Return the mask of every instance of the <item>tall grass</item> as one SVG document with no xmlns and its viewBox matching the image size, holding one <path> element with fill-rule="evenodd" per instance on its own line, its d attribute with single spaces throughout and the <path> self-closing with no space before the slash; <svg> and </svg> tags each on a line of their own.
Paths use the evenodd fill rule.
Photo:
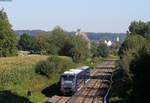
<svg viewBox="0 0 150 103">
<path fill-rule="evenodd" d="M 34 94 L 35 94 L 36 91 L 36 95 L 41 93 L 41 90 L 49 85 L 51 81 L 45 77 L 39 75 L 35 73 L 35 67 L 38 62 L 42 60 L 45 60 L 49 57 L 47 56 L 19 56 L 21 57 L 16 57 L 0 58 L 0 91 L 5 90 L 10 90 L 10 91 L 15 93 L 21 96 L 27 96 L 27 92 L 30 91 Z M 31 95 L 31 100 L 32 98 L 33 102 L 37 102 L 41 100 L 34 100 Z M 34 95 L 33 96 L 34 98 Z"/>
</svg>

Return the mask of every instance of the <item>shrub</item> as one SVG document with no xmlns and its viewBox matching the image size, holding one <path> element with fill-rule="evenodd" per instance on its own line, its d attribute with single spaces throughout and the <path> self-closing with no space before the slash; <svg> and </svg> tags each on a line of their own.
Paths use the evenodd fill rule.
<svg viewBox="0 0 150 103">
<path fill-rule="evenodd" d="M 97 48 L 98 54 L 100 56 L 106 58 L 109 54 L 109 49 L 105 43 L 101 42 L 100 42 Z"/>
<path fill-rule="evenodd" d="M 72 64 L 73 63 L 71 58 L 67 57 L 50 56 L 47 60 L 39 62 L 36 67 L 36 73 L 43 75 L 49 78 L 51 78 L 55 75 L 58 75 L 66 70 L 71 69 L 69 68 Z"/>
</svg>

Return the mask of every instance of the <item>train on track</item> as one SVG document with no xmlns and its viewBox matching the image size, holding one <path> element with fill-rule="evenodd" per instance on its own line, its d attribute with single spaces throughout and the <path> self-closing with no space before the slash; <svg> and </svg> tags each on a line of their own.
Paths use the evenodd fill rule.
<svg viewBox="0 0 150 103">
<path fill-rule="evenodd" d="M 77 68 L 73 69 L 72 69 L 63 73 L 61 76 L 61 90 L 64 95 L 71 94 L 73 94 L 77 91 L 84 85 L 85 85 L 86 81 L 87 81 L 90 74 L 90 70 L 89 66 L 84 66 L 80 67 Z"/>
</svg>

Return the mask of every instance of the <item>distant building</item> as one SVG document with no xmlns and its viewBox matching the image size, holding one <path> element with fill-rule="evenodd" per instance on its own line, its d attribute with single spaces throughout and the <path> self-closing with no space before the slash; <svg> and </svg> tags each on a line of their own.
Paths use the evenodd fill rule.
<svg viewBox="0 0 150 103">
<path fill-rule="evenodd" d="M 89 40 L 89 39 L 86 33 L 85 32 L 81 32 L 80 28 L 79 30 L 78 28 L 75 34 L 75 35 L 79 35 L 83 37 L 83 39 L 87 40 L 88 42 Z"/>
<path fill-rule="evenodd" d="M 112 41 L 109 40 L 107 43 L 108 46 L 111 46 L 112 45 Z"/>
<path fill-rule="evenodd" d="M 119 36 L 118 38 L 117 36 L 116 41 L 119 42 L 120 40 Z"/>
<path fill-rule="evenodd" d="M 112 41 L 110 40 L 105 40 L 104 42 L 108 47 L 112 46 Z"/>
<path fill-rule="evenodd" d="M 105 40 L 104 43 L 107 44 L 107 40 Z"/>
<path fill-rule="evenodd" d="M 85 32 L 81 32 L 80 28 L 79 30 L 78 28 L 75 34 L 76 35 L 77 35 L 81 36 L 84 40 L 88 41 L 88 46 L 90 49 L 91 43 L 90 45 L 90 41 L 86 33 Z"/>
<path fill-rule="evenodd" d="M 19 50 L 18 53 L 19 56 L 25 56 L 30 54 L 32 52 L 26 51 Z"/>
</svg>

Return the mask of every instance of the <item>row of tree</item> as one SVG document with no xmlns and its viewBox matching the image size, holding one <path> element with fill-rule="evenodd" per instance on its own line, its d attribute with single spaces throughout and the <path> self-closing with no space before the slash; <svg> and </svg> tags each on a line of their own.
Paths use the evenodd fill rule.
<svg viewBox="0 0 150 103">
<path fill-rule="evenodd" d="M 131 24 L 129 27 L 128 35 L 126 39 L 122 45 L 119 51 L 120 59 L 119 64 L 119 68 L 117 71 L 115 76 L 114 77 L 113 90 L 115 90 L 112 95 L 114 97 L 124 98 L 114 103 L 144 103 L 148 102 L 150 97 L 149 93 L 150 89 L 149 88 L 150 86 L 148 82 L 150 81 L 149 77 L 150 69 L 149 70 L 150 66 L 149 67 L 150 61 L 150 22 L 135 21 L 131 23 Z"/>
<path fill-rule="evenodd" d="M 70 56 L 76 61 L 85 60 L 89 55 L 90 48 L 88 48 L 88 41 L 84 40 L 81 36 L 71 36 L 71 37 L 67 35 L 67 34 L 63 29 L 59 27 L 55 27 L 50 35 L 41 33 L 37 34 L 33 36 L 26 34 L 21 35 L 20 38 L 19 43 L 19 47 L 21 50 L 32 51 L 33 53 L 48 54 L 55 55 Z"/>
<path fill-rule="evenodd" d="M 107 57 L 109 53 L 109 49 L 105 43 L 104 42 L 94 41 L 91 42 L 86 40 L 81 36 L 77 35 L 69 36 L 63 29 L 59 27 L 55 27 L 52 32 L 51 34 L 39 33 L 35 35 L 31 36 L 33 35 L 24 34 L 20 36 L 19 45 L 19 49 L 21 50 L 30 51 L 33 53 L 47 54 L 56 55 L 68 56 L 72 57 L 74 61 L 82 61 L 89 57 Z"/>
</svg>

